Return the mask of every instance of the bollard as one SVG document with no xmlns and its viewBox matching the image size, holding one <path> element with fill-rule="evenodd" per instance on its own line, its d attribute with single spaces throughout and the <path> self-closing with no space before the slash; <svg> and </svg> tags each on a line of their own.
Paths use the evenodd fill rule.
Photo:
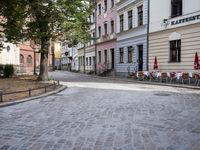
<svg viewBox="0 0 200 150">
<path fill-rule="evenodd" d="M 57 82 L 58 85 L 60 85 L 59 79 Z"/>
<path fill-rule="evenodd" d="M 29 88 L 29 98 L 31 95 L 31 88 Z"/>
<path fill-rule="evenodd" d="M 3 92 L 4 91 L 0 90 L 0 102 L 3 102 Z"/>
</svg>

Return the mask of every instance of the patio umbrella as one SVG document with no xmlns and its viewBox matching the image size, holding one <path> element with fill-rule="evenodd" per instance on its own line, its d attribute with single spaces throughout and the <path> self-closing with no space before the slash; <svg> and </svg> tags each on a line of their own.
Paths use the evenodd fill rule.
<svg viewBox="0 0 200 150">
<path fill-rule="evenodd" d="M 154 64 L 153 68 L 156 69 L 158 69 L 157 57 L 155 56 Z"/>
<path fill-rule="evenodd" d="M 194 69 L 196 70 L 200 69 L 200 66 L 197 52 L 196 51 L 194 62 Z"/>
</svg>

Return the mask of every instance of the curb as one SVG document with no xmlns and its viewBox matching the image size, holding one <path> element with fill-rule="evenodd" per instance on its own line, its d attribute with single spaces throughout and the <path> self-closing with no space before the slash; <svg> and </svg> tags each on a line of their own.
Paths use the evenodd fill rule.
<svg viewBox="0 0 200 150">
<path fill-rule="evenodd" d="M 123 81 L 135 83 L 142 84 L 154 85 L 163 86 L 171 87 L 180 88 L 191 89 L 196 90 L 200 90 L 200 87 L 198 86 L 183 85 L 179 84 L 181 85 L 175 84 L 162 83 L 156 82 L 152 82 L 148 81 L 150 82 L 145 81 L 141 81 L 133 80 L 125 78 L 109 77 L 103 77 L 95 75 L 90 75 L 81 73 L 77 73 L 84 76 L 86 76 L 96 78 L 103 79 L 107 79 L 114 80 Z"/>
<path fill-rule="evenodd" d="M 27 98 L 10 102 L 0 103 L 0 108 L 3 107 L 10 106 L 26 102 L 41 98 L 55 94 L 60 92 L 66 89 L 68 87 L 63 85 L 58 89 L 53 91 L 40 95 Z"/>
</svg>

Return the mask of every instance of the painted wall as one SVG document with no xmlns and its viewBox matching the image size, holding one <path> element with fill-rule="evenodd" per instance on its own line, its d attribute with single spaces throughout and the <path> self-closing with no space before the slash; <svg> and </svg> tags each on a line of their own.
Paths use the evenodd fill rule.
<svg viewBox="0 0 200 150">
<path fill-rule="evenodd" d="M 149 49 L 149 67 L 150 71 L 153 71 L 153 65 L 155 56 L 157 56 L 158 64 L 158 70 L 164 72 L 198 72 L 194 68 L 194 57 L 196 51 L 200 55 L 200 0 L 183 0 L 183 10 L 182 15 L 171 19 L 171 0 L 160 1 L 156 0 L 151 0 L 150 7 L 150 26 Z M 181 62 L 170 62 L 170 41 L 174 40 L 181 40 Z M 166 19 L 164 24 L 163 19 Z"/>
<path fill-rule="evenodd" d="M 137 0 L 130 1 L 126 0 L 128 1 L 121 1 L 115 5 L 117 5 L 117 39 L 116 60 L 116 74 L 119 75 L 127 75 L 129 71 L 131 72 L 133 71 L 137 71 L 139 67 L 138 60 L 138 47 L 139 45 L 143 45 L 143 70 L 147 70 L 147 19 L 147 15 L 148 1 L 146 0 L 141 0 L 137 1 Z M 143 25 L 139 26 L 138 25 L 138 7 L 140 6 L 143 5 Z M 134 48 L 132 55 L 133 53 L 132 63 L 128 63 L 128 47 L 131 46 Z M 132 18 L 132 29 L 128 29 L 128 12 L 131 11 L 131 9 L 133 13 Z M 123 14 L 124 16 L 124 22 L 123 27 L 124 25 L 124 30 L 120 32 L 120 21 L 119 16 Z M 120 53 L 119 49 L 121 48 L 125 49 L 124 50 L 124 62 L 120 64 Z"/>
<path fill-rule="evenodd" d="M 114 3 L 114 7 L 111 8 L 111 1 L 109 0 L 107 2 L 107 10 L 105 13 L 104 8 L 104 0 L 100 0 L 98 1 L 97 2 L 97 17 L 96 15 L 97 20 L 97 24 L 96 29 L 97 35 L 99 38 L 97 41 L 97 60 L 96 58 L 97 64 L 97 71 L 98 73 L 101 69 L 102 71 L 102 67 L 104 64 L 104 50 L 107 50 L 107 61 L 109 64 L 109 68 L 108 68 L 109 70 L 111 66 L 110 64 L 111 62 L 110 49 L 114 48 L 114 52 L 116 48 L 116 37 L 115 32 L 116 34 L 116 7 Z M 111 31 L 111 21 L 114 21 L 114 31 L 112 34 Z M 101 51 L 101 63 L 99 63 L 99 60 L 98 51 Z M 105 33 L 104 24 L 107 23 L 107 34 Z M 99 37 L 99 34 L 98 27 L 101 26 L 101 37 Z M 99 15 L 99 9 L 98 4 L 101 4 L 101 15 Z"/>
<path fill-rule="evenodd" d="M 3 47 L 5 47 L 1 50 L 3 51 L 0 51 L 0 64 L 12 64 L 16 66 L 19 66 L 20 65 L 19 52 L 20 54 L 19 50 L 20 51 L 18 46 L 11 43 L 7 43 L 3 42 Z"/>
<path fill-rule="evenodd" d="M 176 19 L 181 19 L 186 18 L 191 16 L 200 15 L 200 1 L 198 0 L 183 0 L 183 15 L 178 17 L 172 18 L 171 17 L 171 0 L 151 0 L 150 3 L 150 32 L 154 32 L 161 31 L 167 29 L 175 28 L 183 26 L 200 22 L 200 19 L 188 22 L 182 23 L 178 25 L 175 25 L 171 26 L 171 22 L 174 21 L 178 20 Z M 163 19 L 167 19 L 166 24 L 164 22 L 163 24 Z"/>
</svg>

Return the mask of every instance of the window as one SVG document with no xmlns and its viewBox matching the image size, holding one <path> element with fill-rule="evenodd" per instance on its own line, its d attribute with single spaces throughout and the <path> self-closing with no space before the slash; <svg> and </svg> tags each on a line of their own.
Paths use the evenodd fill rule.
<svg viewBox="0 0 200 150">
<path fill-rule="evenodd" d="M 130 46 L 128 48 L 128 63 L 132 63 L 133 61 L 133 48 L 134 47 Z"/>
<path fill-rule="evenodd" d="M 98 15 L 101 15 L 101 4 L 98 4 Z"/>
<path fill-rule="evenodd" d="M 84 67 L 85 65 L 85 58 L 86 57 L 82 56 L 83 60 L 82 58 L 83 64 Z"/>
<path fill-rule="evenodd" d="M 101 51 L 99 51 L 98 54 L 99 59 L 99 63 L 101 63 Z"/>
<path fill-rule="evenodd" d="M 105 23 L 104 26 L 105 35 L 107 35 L 107 23 Z"/>
<path fill-rule="evenodd" d="M 93 58 L 89 57 L 89 66 L 93 65 L 92 64 L 91 65 L 92 61 L 91 59 Z"/>
<path fill-rule="evenodd" d="M 20 63 L 23 64 L 24 64 L 24 57 L 21 53 L 20 55 Z"/>
<path fill-rule="evenodd" d="M 88 57 L 86 57 L 86 66 L 88 66 Z"/>
<path fill-rule="evenodd" d="M 111 8 L 114 7 L 114 0 L 111 0 Z"/>
<path fill-rule="evenodd" d="M 123 14 L 121 15 L 120 16 L 120 32 L 124 31 L 123 30 L 123 26 L 124 22 L 123 18 Z"/>
<path fill-rule="evenodd" d="M 32 56 L 30 55 L 28 55 L 27 59 L 27 63 L 32 64 Z"/>
<path fill-rule="evenodd" d="M 104 12 L 107 12 L 107 0 L 104 0 Z"/>
<path fill-rule="evenodd" d="M 95 21 L 95 13 L 93 11 L 92 17 L 93 19 L 93 24 Z"/>
<path fill-rule="evenodd" d="M 99 37 L 101 37 L 101 26 L 98 27 Z"/>
<path fill-rule="evenodd" d="M 104 62 L 107 63 L 107 50 L 104 50 Z"/>
<path fill-rule="evenodd" d="M 181 60 L 181 40 L 177 40 L 173 41 L 170 41 L 170 62 L 180 62 Z"/>
<path fill-rule="evenodd" d="M 143 6 L 139 6 L 141 7 L 138 7 L 138 26 L 143 25 Z"/>
<path fill-rule="evenodd" d="M 111 33 L 114 33 L 114 21 L 112 19 L 111 24 Z"/>
<path fill-rule="evenodd" d="M 171 3 L 171 16 L 172 18 L 175 17 L 183 15 L 182 14 L 182 0 L 172 0 Z"/>
<path fill-rule="evenodd" d="M 124 61 L 124 52 L 123 48 L 121 48 L 119 49 L 120 55 L 120 63 L 123 63 Z"/>
<path fill-rule="evenodd" d="M 132 10 L 128 12 L 128 28 L 131 29 L 132 27 L 132 17 L 133 19 L 132 14 Z"/>
</svg>

